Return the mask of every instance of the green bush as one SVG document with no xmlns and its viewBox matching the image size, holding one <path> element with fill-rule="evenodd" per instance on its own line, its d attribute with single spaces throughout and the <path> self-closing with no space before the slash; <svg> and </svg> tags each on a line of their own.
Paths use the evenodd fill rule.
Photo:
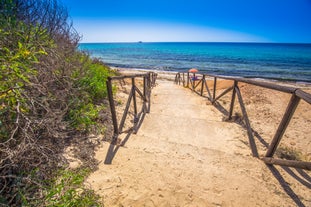
<svg viewBox="0 0 311 207">
<path fill-rule="evenodd" d="M 68 16 L 67 11 L 58 0 L 27 0 L 21 1 L 3 0 L 0 4 L 0 150 L 0 184 L 1 188 L 0 197 L 0 205 L 9 206 L 33 206 L 33 201 L 42 199 L 46 192 L 49 196 L 54 189 L 62 189 L 57 181 L 50 192 L 45 191 L 46 182 L 50 180 L 54 171 L 62 167 L 66 162 L 63 156 L 64 148 L 72 142 L 79 142 L 81 133 L 88 132 L 92 129 L 104 129 L 103 122 L 105 114 L 107 89 L 105 84 L 107 77 L 111 73 L 107 67 L 98 62 L 94 61 L 87 55 L 77 50 L 79 36 L 72 28 Z M 83 195 L 88 195 L 89 191 L 84 191 L 80 194 L 79 188 L 75 181 L 68 178 L 74 188 L 58 191 L 52 196 L 48 206 L 79 206 L 78 202 L 73 205 L 68 205 L 69 199 L 83 203 Z M 73 190 L 76 186 L 78 191 Z"/>
<path fill-rule="evenodd" d="M 102 64 L 96 63 L 91 63 L 93 64 L 89 64 L 86 68 L 86 73 L 84 77 L 82 77 L 78 80 L 78 84 L 82 87 L 84 88 L 84 90 L 88 92 L 92 100 L 97 101 L 102 100 L 102 99 L 107 97 L 107 93 L 106 82 L 108 76 L 112 75 L 112 72 L 109 70 L 110 69 Z"/>
<path fill-rule="evenodd" d="M 83 63 L 83 71 L 79 70 L 73 73 L 73 77 L 75 80 L 75 87 L 77 88 L 79 96 L 72 97 L 70 106 L 70 110 L 67 119 L 75 129 L 82 131 L 90 131 L 90 129 L 94 129 L 103 128 L 100 118 L 101 111 L 107 108 L 104 101 L 107 96 L 107 91 L 106 82 L 108 77 L 115 74 L 106 66 L 100 63 L 91 61 L 91 60 L 88 56 L 84 55 L 80 57 Z"/>
<path fill-rule="evenodd" d="M 96 120 L 98 119 L 99 113 L 101 109 L 101 106 L 97 106 L 91 103 L 85 104 L 86 103 L 82 103 L 78 104 L 75 104 L 74 107 L 76 108 L 71 109 L 69 112 L 69 120 L 71 123 L 71 124 L 75 129 L 84 131 L 86 130 L 88 131 L 89 130 L 91 126 L 95 126 L 97 124 Z"/>
<path fill-rule="evenodd" d="M 12 23 L 8 22 L 4 23 L 2 22 L 0 30 L 0 94 L 0 140 L 6 140 L 10 137 L 14 137 L 14 131 L 15 127 L 13 123 L 18 123 L 20 114 L 26 114 L 30 109 L 27 99 L 24 95 L 25 87 L 31 85 L 31 78 L 37 75 L 37 71 L 35 65 L 39 62 L 38 59 L 42 56 L 47 54 L 44 49 L 44 47 L 53 45 L 52 43 L 48 38 L 46 31 L 39 31 L 38 27 L 30 27 L 21 22 L 15 23 L 13 28 Z M 31 42 L 32 38 L 37 40 L 36 44 Z"/>
<path fill-rule="evenodd" d="M 58 176 L 55 176 L 55 179 L 52 184 L 47 191 L 46 194 L 44 206 L 49 207 L 98 207 L 102 205 L 98 201 L 100 200 L 98 195 L 97 195 L 91 190 L 84 187 L 84 182 L 85 178 L 90 174 L 90 170 L 86 169 L 81 169 L 74 171 L 68 170 L 64 170 L 60 171 Z"/>
</svg>

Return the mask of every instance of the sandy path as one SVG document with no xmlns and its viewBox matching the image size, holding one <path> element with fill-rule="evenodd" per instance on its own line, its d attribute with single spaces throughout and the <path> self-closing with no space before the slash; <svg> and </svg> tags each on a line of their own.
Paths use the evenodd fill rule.
<svg viewBox="0 0 311 207">
<path fill-rule="evenodd" d="M 311 204 L 310 188 L 298 184 L 294 182 L 291 186 L 300 197 L 295 201 L 284 190 L 269 168 L 260 160 L 252 157 L 249 147 L 245 144 L 248 140 L 246 132 L 237 124 L 222 121 L 223 116 L 213 105 L 208 105 L 204 99 L 194 94 L 190 91 L 165 80 L 159 80 L 152 93 L 151 113 L 147 115 L 137 135 L 132 135 L 123 147 L 118 147 L 105 143 L 98 151 L 96 157 L 101 162 L 98 170 L 89 177 L 88 182 L 97 193 L 101 195 L 105 206 L 294 206 L 298 204 L 307 206 Z M 107 155 L 114 156 L 111 164 L 104 164 Z"/>
</svg>

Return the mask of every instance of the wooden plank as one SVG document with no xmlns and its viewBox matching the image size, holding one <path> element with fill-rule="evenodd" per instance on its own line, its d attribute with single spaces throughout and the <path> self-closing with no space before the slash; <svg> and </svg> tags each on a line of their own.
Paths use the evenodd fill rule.
<svg viewBox="0 0 311 207">
<path fill-rule="evenodd" d="M 269 147 L 265 156 L 268 157 L 272 157 L 274 154 L 283 135 L 299 103 L 300 99 L 299 97 L 294 94 L 293 94 L 290 100 L 284 115 L 275 134 L 275 135 Z"/>
<path fill-rule="evenodd" d="M 147 78 L 147 86 L 146 91 L 147 95 L 146 93 L 148 107 L 147 108 L 147 113 L 150 113 L 150 109 L 151 103 L 150 98 L 151 100 L 151 91 L 152 85 L 151 80 L 152 82 L 152 78 L 153 77 L 149 76 Z"/>
<path fill-rule="evenodd" d="M 230 105 L 229 113 L 228 118 L 228 120 L 231 120 L 232 118 L 232 116 L 234 105 L 236 93 L 236 89 L 238 82 L 236 81 L 234 81 L 233 91 L 232 93 L 232 97 Z"/>
<path fill-rule="evenodd" d="M 151 80 L 151 87 L 155 87 L 156 85 L 157 73 L 152 72 L 151 77 L 152 77 Z"/>
<path fill-rule="evenodd" d="M 196 86 L 200 86 L 199 85 L 202 81 L 202 79 L 200 80 L 199 81 L 194 87 L 194 89 L 198 87 Z M 194 79 L 194 83 L 195 85 L 195 81 Z"/>
<path fill-rule="evenodd" d="M 217 97 L 214 99 L 212 103 L 214 103 L 223 96 L 227 94 L 229 92 L 235 87 L 231 86 L 232 87 L 228 88 Z"/>
<path fill-rule="evenodd" d="M 204 74 L 205 76 L 214 77 L 214 84 L 216 83 L 216 78 L 224 79 L 227 80 L 231 80 L 246 83 L 262 87 L 270 89 L 272 89 L 288 93 L 296 93 L 294 92 L 298 89 L 297 88 L 286 86 L 279 85 L 267 82 L 259 81 L 246 78 L 235 77 L 229 76 L 222 76 L 218 75 Z M 189 86 L 189 73 L 188 71 L 187 86 L 188 88 Z M 311 101 L 309 96 L 308 94 L 307 102 L 310 103 Z M 215 85 L 214 85 L 214 89 L 216 88 Z M 302 94 L 302 92 L 298 92 L 301 94 Z"/>
<path fill-rule="evenodd" d="M 149 74 L 144 73 L 146 74 L 138 74 L 130 75 L 116 76 L 110 77 L 112 81 L 113 80 L 119 80 L 129 78 L 144 77 L 148 75 Z"/>
<path fill-rule="evenodd" d="M 132 86 L 132 88 L 129 95 L 125 109 L 120 123 L 119 128 L 119 132 L 121 132 L 124 126 L 125 121 L 129 110 L 130 104 L 131 106 L 131 101 L 133 97 L 133 95 L 135 92 L 134 88 Z"/>
<path fill-rule="evenodd" d="M 180 75 L 180 73 L 177 73 L 175 76 L 175 84 L 178 84 L 178 80 Z"/>
<path fill-rule="evenodd" d="M 252 129 L 250 123 L 245 106 L 243 100 L 241 93 L 238 86 L 236 86 L 235 89 L 240 105 L 241 110 L 243 114 L 243 116 L 247 130 L 248 134 L 249 140 L 250 145 L 253 157 L 258 157 L 258 153 L 256 145 L 252 131 Z"/>
<path fill-rule="evenodd" d="M 108 80 L 106 82 L 107 89 L 109 102 L 111 111 L 112 119 L 114 130 L 114 139 L 116 139 L 116 136 L 119 134 L 118 125 L 116 113 L 114 102 L 112 88 L 112 82 L 111 78 L 108 77 Z"/>
<path fill-rule="evenodd" d="M 295 94 L 302 99 L 308 103 L 311 104 L 311 94 L 308 93 L 300 89 L 299 89 L 295 91 Z"/>
<path fill-rule="evenodd" d="M 214 77 L 214 82 L 213 95 L 213 103 L 215 101 L 216 95 L 216 91 L 217 81 L 217 77 Z"/>
<path fill-rule="evenodd" d="M 150 81 L 149 77 L 145 77 L 144 79 L 144 83 L 143 96 L 147 102 L 148 100 L 149 96 L 148 98 L 149 92 L 151 89 L 152 88 L 148 86 L 151 84 L 147 84 L 151 82 Z"/>
<path fill-rule="evenodd" d="M 134 111 L 134 123 L 136 123 L 137 119 L 137 106 L 136 95 L 136 91 L 135 78 L 132 78 L 133 95 L 133 99 Z"/>
<path fill-rule="evenodd" d="M 201 91 L 200 95 L 203 96 L 204 83 L 207 82 L 205 80 L 205 76 L 204 74 L 202 78 L 201 81 L 202 79 Z"/>
<path fill-rule="evenodd" d="M 204 78 L 204 84 L 209 96 L 208 98 L 212 103 L 213 99 L 208 86 L 206 81 Z"/>
<path fill-rule="evenodd" d="M 145 97 L 144 95 L 140 90 L 140 89 L 135 86 L 135 88 L 134 86 L 135 90 L 139 95 L 144 102 L 147 101 L 146 95 Z"/>
<path fill-rule="evenodd" d="M 278 165 L 292 167 L 298 168 L 302 169 L 311 170 L 311 162 L 300 161 L 292 160 L 277 159 L 270 157 L 262 157 L 264 158 L 260 158 L 267 164 L 274 165 Z"/>
<path fill-rule="evenodd" d="M 285 86 L 275 84 L 266 82 L 258 81 L 250 79 L 237 77 L 227 76 L 212 75 L 206 74 L 207 76 L 214 77 L 223 79 L 230 80 L 247 83 L 258 86 L 262 87 L 276 90 L 288 93 L 294 93 L 297 89 L 297 88 Z"/>
</svg>

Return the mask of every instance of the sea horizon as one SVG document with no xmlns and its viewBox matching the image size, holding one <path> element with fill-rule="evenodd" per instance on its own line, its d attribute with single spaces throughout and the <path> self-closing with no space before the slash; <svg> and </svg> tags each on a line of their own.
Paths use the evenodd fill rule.
<svg viewBox="0 0 311 207">
<path fill-rule="evenodd" d="M 142 41 L 136 40 L 138 41 L 124 41 L 106 42 L 102 41 L 94 42 L 81 42 L 78 44 L 105 44 L 124 43 L 163 43 L 231 43 L 236 44 L 234 43 L 241 44 L 246 43 L 246 44 L 250 43 L 251 44 L 307 44 L 305 45 L 311 44 L 311 42 L 263 42 L 257 41 L 259 42 L 253 41 L 214 41 Z"/>
<path fill-rule="evenodd" d="M 184 72 L 191 68 L 198 68 L 200 72 L 215 75 L 234 76 L 250 78 L 257 78 L 286 81 L 311 83 L 311 43 L 288 43 L 256 42 L 146 42 L 139 41 L 135 42 L 123 42 L 79 43 L 79 49 L 86 51 L 93 57 L 98 58 L 108 65 L 115 67 L 163 71 Z"/>
</svg>

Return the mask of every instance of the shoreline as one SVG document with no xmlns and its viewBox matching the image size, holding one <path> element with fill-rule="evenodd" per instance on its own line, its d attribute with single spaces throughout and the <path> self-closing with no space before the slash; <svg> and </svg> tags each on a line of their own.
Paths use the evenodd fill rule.
<svg viewBox="0 0 311 207">
<path fill-rule="evenodd" d="M 288 86 L 293 87 L 297 87 L 301 89 L 310 89 L 307 91 L 311 92 L 311 82 L 307 82 L 299 81 L 295 82 L 295 81 L 282 80 L 265 78 L 259 78 L 253 77 L 253 78 L 238 76 L 231 76 L 219 75 L 225 77 L 230 77 L 243 78 L 261 82 L 273 83 L 274 84 Z M 158 73 L 160 78 L 163 78 L 171 80 L 175 80 L 175 75 L 179 72 L 177 71 L 170 71 L 160 70 L 150 69 L 130 68 L 129 68 L 109 66 L 112 70 L 115 70 L 124 74 L 142 73 L 145 72 L 153 72 Z M 200 72 L 196 74 L 203 75 Z M 213 78 L 210 75 L 209 78 Z M 186 72 L 188 71 L 184 71 L 184 73 Z M 208 75 L 207 73 L 204 74 Z"/>
</svg>

